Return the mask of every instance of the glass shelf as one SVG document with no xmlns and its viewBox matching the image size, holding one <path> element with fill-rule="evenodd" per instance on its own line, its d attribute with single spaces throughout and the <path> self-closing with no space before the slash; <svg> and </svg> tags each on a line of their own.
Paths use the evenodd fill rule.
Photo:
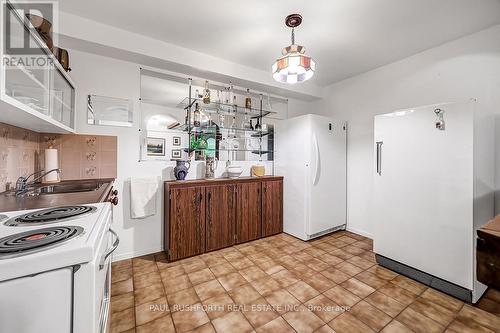
<svg viewBox="0 0 500 333">
<path fill-rule="evenodd" d="M 16 82 L 21 85 L 29 86 L 34 84 L 40 88 L 46 90 L 50 89 L 42 82 L 47 80 L 46 77 L 46 69 L 42 68 L 35 68 L 29 69 L 21 63 L 16 63 L 15 61 L 11 61 L 14 65 L 5 70 L 14 73 L 18 70 L 20 75 L 17 78 Z M 10 60 L 13 59 L 12 56 L 6 54 L 4 57 Z"/>
<path fill-rule="evenodd" d="M 192 126 L 189 126 L 185 124 L 180 124 L 174 127 L 168 129 L 172 130 L 176 130 L 185 132 L 198 133 L 215 133 L 218 131 L 222 133 L 233 132 L 251 133 L 251 137 L 262 137 L 270 134 L 273 132 L 266 130 L 258 130 L 245 128 L 229 127 L 203 126 L 196 127 Z"/>
<path fill-rule="evenodd" d="M 195 102 L 199 104 L 201 110 L 205 112 L 214 113 L 222 112 L 225 114 L 231 115 L 236 111 L 237 114 L 248 115 L 252 119 L 260 118 L 266 116 L 277 113 L 269 110 L 262 110 L 255 108 L 250 108 L 250 109 L 240 105 L 228 104 L 220 103 L 218 102 L 204 103 L 202 99 L 193 98 L 191 105 L 194 111 Z M 189 98 L 185 97 L 178 105 L 179 108 L 186 109 L 189 105 Z"/>
<path fill-rule="evenodd" d="M 215 148 L 216 149 L 206 148 L 205 149 L 199 148 L 194 149 L 186 148 L 178 148 L 178 149 L 188 153 L 191 152 L 197 151 L 214 152 L 248 152 L 259 155 L 260 154 L 274 153 L 276 151 L 267 150 L 263 150 L 261 151 L 257 149 L 235 149 Z"/>
<path fill-rule="evenodd" d="M 251 133 L 251 137 L 253 137 L 260 138 L 268 135 L 273 134 L 273 131 L 257 131 L 256 133 L 252 134 Z"/>
</svg>

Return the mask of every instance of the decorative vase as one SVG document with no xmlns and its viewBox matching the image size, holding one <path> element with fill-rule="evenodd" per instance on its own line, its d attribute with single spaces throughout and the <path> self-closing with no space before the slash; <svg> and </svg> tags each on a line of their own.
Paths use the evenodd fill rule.
<svg viewBox="0 0 500 333">
<path fill-rule="evenodd" d="M 190 167 L 190 161 L 186 160 L 174 160 L 176 161 L 176 165 L 174 168 L 174 175 L 177 181 L 178 180 L 185 180 L 185 178 L 187 175 L 188 171 Z M 186 163 L 188 164 L 186 167 Z"/>
<path fill-rule="evenodd" d="M 207 179 L 211 179 L 215 178 L 215 171 L 217 168 L 218 164 L 218 160 L 214 157 L 206 157 L 205 174 L 205 178 Z"/>
</svg>

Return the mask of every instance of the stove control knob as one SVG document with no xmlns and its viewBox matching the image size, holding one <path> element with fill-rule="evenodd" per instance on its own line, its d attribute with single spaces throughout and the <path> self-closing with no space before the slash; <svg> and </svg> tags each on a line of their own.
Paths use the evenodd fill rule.
<svg viewBox="0 0 500 333">
<path fill-rule="evenodd" d="M 118 195 L 118 190 L 114 189 L 111 193 L 113 193 L 111 194 L 115 196 Z"/>
<path fill-rule="evenodd" d="M 118 203 L 118 197 L 114 197 L 110 199 L 110 202 L 114 205 L 116 206 Z"/>
</svg>

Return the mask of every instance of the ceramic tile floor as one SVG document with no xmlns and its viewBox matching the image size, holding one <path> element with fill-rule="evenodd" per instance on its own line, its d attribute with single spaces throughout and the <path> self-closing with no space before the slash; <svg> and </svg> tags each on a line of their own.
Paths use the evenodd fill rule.
<svg viewBox="0 0 500 333">
<path fill-rule="evenodd" d="M 472 306 L 376 265 L 371 240 L 352 233 L 343 231 L 305 243 L 286 234 L 282 234 L 168 264 L 161 253 L 113 263 L 111 312 L 111 332 L 222 332 L 226 333 L 261 332 L 328 332 L 347 333 L 366 332 L 403 333 L 408 332 L 425 333 L 500 332 L 500 292 L 491 289 L 477 306 Z"/>
</svg>

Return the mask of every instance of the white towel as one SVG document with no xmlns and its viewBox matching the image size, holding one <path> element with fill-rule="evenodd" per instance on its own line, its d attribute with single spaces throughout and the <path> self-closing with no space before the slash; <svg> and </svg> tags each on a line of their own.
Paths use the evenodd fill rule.
<svg viewBox="0 0 500 333">
<path fill-rule="evenodd" d="M 131 178 L 130 188 L 131 192 L 131 218 L 142 218 L 156 214 L 156 197 L 159 184 L 158 177 L 154 177 L 150 178 Z"/>
</svg>

